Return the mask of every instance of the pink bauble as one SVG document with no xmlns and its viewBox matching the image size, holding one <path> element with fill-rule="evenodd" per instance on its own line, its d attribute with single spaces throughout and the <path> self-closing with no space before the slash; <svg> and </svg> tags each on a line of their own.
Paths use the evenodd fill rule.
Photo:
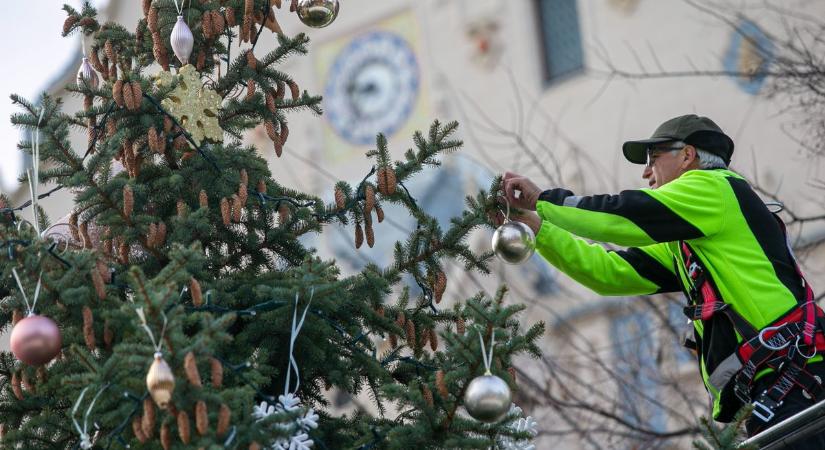
<svg viewBox="0 0 825 450">
<path fill-rule="evenodd" d="M 31 315 L 21 320 L 13 327 L 10 338 L 10 345 L 12 353 L 19 360 L 33 366 L 42 365 L 52 360 L 60 351 L 62 344 L 62 338 L 57 324 L 50 318 L 38 315 Z"/>
</svg>

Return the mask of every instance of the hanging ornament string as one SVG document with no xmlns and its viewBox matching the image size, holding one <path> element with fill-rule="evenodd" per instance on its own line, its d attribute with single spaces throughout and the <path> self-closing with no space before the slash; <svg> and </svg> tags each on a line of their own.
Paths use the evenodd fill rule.
<svg viewBox="0 0 825 450">
<path fill-rule="evenodd" d="M 162 356 L 161 349 L 165 332 L 167 325 L 167 318 L 164 312 L 160 312 L 163 318 L 163 325 L 161 330 L 159 339 L 156 342 L 154 335 L 149 327 L 145 317 L 145 314 L 142 307 L 135 310 L 139 317 L 142 323 L 142 326 L 146 331 L 152 343 L 155 350 L 155 356 Z"/>
<path fill-rule="evenodd" d="M 296 325 L 299 296 L 296 292 L 295 303 L 295 307 L 293 313 L 293 318 L 290 341 L 289 356 L 289 363 L 286 376 L 284 394 L 285 396 L 289 394 L 290 377 L 293 369 L 295 371 L 296 385 L 293 393 L 297 393 L 300 383 L 300 372 L 296 361 L 293 355 L 294 345 L 297 339 L 298 334 L 302 327 L 314 295 L 314 287 L 313 287 L 310 294 L 310 298 L 299 322 Z"/>
<path fill-rule="evenodd" d="M 182 15 L 182 10 L 185 0 L 181 0 L 180 6 L 178 3 L 178 0 L 174 0 L 174 2 L 178 15 Z"/>
<path fill-rule="evenodd" d="M 489 355 L 487 354 L 481 330 L 477 328 L 481 348 L 483 357 L 483 361 L 485 366 L 485 375 L 492 375 L 490 368 L 492 363 L 493 355 L 493 350 L 495 342 L 495 334 L 494 330 L 491 334 L 491 341 L 490 346 Z"/>
<path fill-rule="evenodd" d="M 84 416 L 82 429 L 75 417 L 75 415 L 84 396 L 89 387 L 84 388 L 81 393 L 72 410 L 72 420 L 77 431 L 81 439 L 80 448 L 84 449 L 91 449 L 93 445 L 88 434 L 88 418 L 94 406 L 96 401 L 100 396 L 108 387 L 108 384 L 101 388 L 92 400 Z"/>
<path fill-rule="evenodd" d="M 37 188 L 39 184 L 39 134 L 39 128 L 42 122 L 46 108 L 42 108 L 39 117 L 37 124 L 32 137 L 34 144 L 32 150 L 32 167 L 26 170 L 29 184 L 30 193 L 32 200 L 32 204 L 33 224 L 38 236 L 40 236 L 40 226 L 37 214 L 38 213 L 37 194 Z"/>
<path fill-rule="evenodd" d="M 34 315 L 34 310 L 36 303 L 38 299 L 41 286 L 42 276 L 42 270 L 40 273 L 34 294 L 33 302 L 29 305 L 29 301 L 19 277 L 18 273 L 16 272 L 16 268 L 12 268 L 12 272 L 20 290 L 24 300 L 27 310 L 27 317 Z"/>
</svg>

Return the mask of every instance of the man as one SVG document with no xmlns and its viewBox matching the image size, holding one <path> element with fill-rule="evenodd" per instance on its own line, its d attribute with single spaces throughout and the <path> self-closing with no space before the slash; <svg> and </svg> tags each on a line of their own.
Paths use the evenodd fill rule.
<svg viewBox="0 0 825 450">
<path fill-rule="evenodd" d="M 530 226 L 537 235 L 537 251 L 554 266 L 582 284 L 603 295 L 638 295 L 684 291 L 689 301 L 684 313 L 694 322 L 694 339 L 687 344 L 696 350 L 703 382 L 711 398 L 714 419 L 728 423 L 745 402 L 754 403 L 754 413 L 746 425 L 749 436 L 823 399 L 821 381 L 825 376 L 825 369 L 817 350 L 825 350 L 822 310 L 813 302 L 813 292 L 805 281 L 788 246 L 783 223 L 773 215 L 741 176 L 727 169 L 735 144 L 711 119 L 690 115 L 670 119 L 657 128 L 650 139 L 626 142 L 622 152 L 630 162 L 644 165 L 642 176 L 650 188 L 623 191 L 617 195 L 577 196 L 565 189 L 540 190 L 530 179 L 508 172 L 502 183 L 510 205 L 530 212 L 516 218 Z M 597 244 L 590 244 L 575 236 L 630 247 L 621 251 L 610 251 Z M 796 448 L 825 448 L 825 435 L 821 434 Z"/>
</svg>

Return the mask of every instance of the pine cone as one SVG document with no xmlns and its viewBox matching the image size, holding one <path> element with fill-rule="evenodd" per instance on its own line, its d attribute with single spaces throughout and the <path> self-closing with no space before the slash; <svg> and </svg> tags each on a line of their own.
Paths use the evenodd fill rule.
<svg viewBox="0 0 825 450">
<path fill-rule="evenodd" d="M 223 16 L 217 11 L 212 11 L 213 36 L 219 36 L 224 33 L 225 29 L 225 22 Z"/>
<path fill-rule="evenodd" d="M 275 98 L 271 92 L 267 92 L 265 95 L 265 100 L 267 109 L 272 113 L 275 113 L 277 108 L 276 107 L 276 103 Z"/>
<path fill-rule="evenodd" d="M 279 215 L 279 224 L 284 224 L 288 222 L 290 218 L 291 214 L 291 212 L 289 208 L 286 204 L 281 204 L 278 211 Z"/>
<path fill-rule="evenodd" d="M 434 405 L 434 401 L 432 392 L 426 384 L 422 384 L 422 394 L 424 399 L 428 406 L 433 407 Z"/>
<path fill-rule="evenodd" d="M 261 450 L 261 445 L 254 441 L 249 445 L 248 450 Z"/>
<path fill-rule="evenodd" d="M 237 21 L 235 15 L 235 11 L 233 7 L 227 6 L 224 11 L 224 12 L 226 23 L 230 28 L 235 28 L 233 27 L 237 26 Z"/>
<path fill-rule="evenodd" d="M 241 207 L 245 206 L 247 202 L 248 198 L 248 189 L 246 184 L 242 182 L 240 184 L 239 182 L 239 187 L 237 195 L 238 196 Z"/>
<path fill-rule="evenodd" d="M 189 444 L 191 439 L 190 428 L 190 423 L 188 414 L 184 411 L 179 411 L 177 415 L 177 424 L 178 428 L 179 436 L 181 440 L 184 444 Z"/>
<path fill-rule="evenodd" d="M 244 15 L 240 35 L 241 42 L 250 42 L 252 37 L 251 38 L 252 30 L 252 24 L 253 20 L 252 15 Z"/>
<path fill-rule="evenodd" d="M 94 351 L 96 349 L 96 345 L 93 324 L 93 317 L 91 309 L 87 306 L 84 306 L 82 311 L 83 319 L 83 329 L 84 339 L 87 347 L 90 351 Z"/>
<path fill-rule="evenodd" d="M 276 100 L 283 100 L 285 96 L 286 86 L 284 82 L 280 80 L 277 80 L 276 83 L 277 88 L 275 94 Z"/>
<path fill-rule="evenodd" d="M 88 222 L 82 222 L 79 227 L 79 231 L 82 239 L 83 248 L 88 249 L 93 248 L 93 244 L 88 230 Z"/>
<path fill-rule="evenodd" d="M 249 182 L 249 178 L 246 169 L 241 169 L 240 174 L 240 182 L 243 186 L 247 186 Z"/>
<path fill-rule="evenodd" d="M 96 262 L 96 268 L 100 276 L 103 283 L 111 283 L 111 273 L 106 263 L 103 259 L 98 259 Z M 108 237 L 108 226 L 103 235 Z"/>
<path fill-rule="evenodd" d="M 96 25 L 97 25 L 97 21 L 94 18 L 90 17 L 83 17 L 78 23 L 80 26 L 85 27 L 92 27 Z"/>
<path fill-rule="evenodd" d="M 370 215 L 375 206 L 375 193 L 374 188 L 370 185 L 366 185 L 365 192 L 364 215 Z"/>
<path fill-rule="evenodd" d="M 297 10 L 298 4 L 298 0 L 291 0 L 290 7 L 290 12 L 296 12 Z"/>
<path fill-rule="evenodd" d="M 23 392 L 20 378 L 15 370 L 12 374 L 11 382 L 11 386 L 13 393 L 18 400 L 23 401 Z"/>
<path fill-rule="evenodd" d="M 176 214 L 178 218 L 184 218 L 187 210 L 185 202 L 182 199 L 178 199 L 176 203 Z"/>
<path fill-rule="evenodd" d="M 144 15 L 145 17 L 149 14 L 151 7 L 152 0 L 143 0 L 142 3 L 142 7 Z"/>
<path fill-rule="evenodd" d="M 167 116 L 163 116 L 163 126 L 164 130 L 163 132 L 168 135 L 171 131 L 173 126 L 173 122 L 172 119 Z"/>
<path fill-rule="evenodd" d="M 208 41 L 212 36 L 213 28 L 212 21 L 212 17 L 209 11 L 206 11 L 202 16 L 201 20 L 202 30 L 204 36 Z"/>
<path fill-rule="evenodd" d="M 150 150 L 156 153 L 162 153 L 159 143 L 160 137 L 157 131 L 153 125 L 147 132 L 147 143 Z"/>
<path fill-rule="evenodd" d="M 198 51 L 198 52 L 195 65 L 196 65 L 196 69 L 199 71 L 203 71 L 205 67 L 206 61 L 206 54 L 202 49 Z"/>
<path fill-rule="evenodd" d="M 202 400 L 199 400 L 196 404 L 195 410 L 196 424 L 196 428 L 198 433 L 203 436 L 209 431 L 208 428 L 209 425 L 208 420 L 208 416 L 206 403 Z"/>
<path fill-rule="evenodd" d="M 158 248 L 164 245 L 166 241 L 167 229 L 165 222 L 159 222 L 157 225 L 157 230 L 156 241 L 155 243 Z"/>
<path fill-rule="evenodd" d="M 128 265 L 129 259 L 128 261 L 130 251 L 129 247 L 127 243 L 122 241 L 119 245 L 118 252 L 119 262 L 124 265 Z"/>
<path fill-rule="evenodd" d="M 14 309 L 12 315 L 12 324 L 13 326 L 17 324 L 21 319 L 22 321 L 23 316 L 22 312 L 18 309 Z"/>
<path fill-rule="evenodd" d="M 229 408 L 226 404 L 221 404 L 218 416 L 218 419 L 216 429 L 216 437 L 222 437 L 228 431 L 230 423 L 231 413 Z"/>
<path fill-rule="evenodd" d="M 134 109 L 136 110 L 140 108 L 143 100 L 143 96 L 142 87 L 139 81 L 131 81 L 132 94 L 134 103 Z"/>
<path fill-rule="evenodd" d="M 167 423 L 163 423 L 161 427 L 160 434 L 160 440 L 163 450 L 170 450 L 172 447 L 172 438 L 170 429 Z"/>
<path fill-rule="evenodd" d="M 456 320 L 456 333 L 460 335 L 464 335 L 466 331 L 466 325 L 465 321 L 462 317 L 458 317 Z"/>
<path fill-rule="evenodd" d="M 449 397 L 449 392 L 445 380 L 445 375 L 444 371 L 439 369 L 436 373 L 436 385 L 439 395 L 446 401 Z"/>
<path fill-rule="evenodd" d="M 116 59 L 116 57 L 112 42 L 111 41 L 107 39 L 104 44 L 104 51 L 107 57 L 110 62 L 115 63 Z"/>
<path fill-rule="evenodd" d="M 232 220 L 237 223 L 241 222 L 242 208 L 242 204 L 238 195 L 233 193 L 232 200 Z"/>
<path fill-rule="evenodd" d="M 266 194 L 267 190 L 265 181 L 262 179 L 257 183 L 256 190 L 256 191 L 262 194 Z"/>
<path fill-rule="evenodd" d="M 255 81 L 251 79 L 249 79 L 248 81 L 247 79 L 247 84 L 246 101 L 250 102 L 251 101 L 253 100 L 256 89 Z"/>
<path fill-rule="evenodd" d="M 159 33 L 158 24 L 158 20 L 159 12 L 157 8 L 150 8 L 150 9 L 147 15 L 147 28 L 154 34 Z"/>
<path fill-rule="evenodd" d="M 201 190 L 199 194 L 199 206 L 202 208 L 208 208 L 208 197 L 205 191 L 206 190 Z"/>
<path fill-rule="evenodd" d="M 438 350 L 438 343 L 439 345 L 438 337 L 437 333 L 435 329 L 430 329 L 429 332 L 429 341 L 431 350 L 434 352 Z"/>
<path fill-rule="evenodd" d="M 377 177 L 379 191 L 383 195 L 391 195 L 395 193 L 396 187 L 396 179 L 394 170 L 388 167 L 385 167 L 378 170 Z"/>
<path fill-rule="evenodd" d="M 446 289 L 447 279 L 445 273 L 439 269 L 436 279 L 434 287 L 434 294 L 436 303 L 440 303 L 441 300 Z"/>
<path fill-rule="evenodd" d="M 200 306 L 203 304 L 203 300 L 201 287 L 199 283 L 194 277 L 190 279 L 190 285 L 189 285 L 191 297 L 195 306 Z"/>
<path fill-rule="evenodd" d="M 407 344 L 411 347 L 416 347 L 416 337 L 415 326 L 412 320 L 407 319 L 406 328 L 405 330 L 406 334 L 406 338 Z"/>
<path fill-rule="evenodd" d="M 422 332 L 418 334 L 419 340 L 417 343 L 419 347 L 423 348 L 426 347 L 430 336 L 429 332 L 430 331 L 425 328 L 421 330 Z"/>
<path fill-rule="evenodd" d="M 185 355 L 184 362 L 184 367 L 186 376 L 190 384 L 198 388 L 202 388 L 202 384 L 200 375 L 197 367 L 195 358 L 194 353 L 191 351 Z"/>
<path fill-rule="evenodd" d="M 110 119 L 106 122 L 106 128 L 107 136 L 111 138 L 115 134 L 117 130 L 117 126 L 114 120 Z M 122 100 L 122 89 L 121 91 L 121 102 Z"/>
<path fill-rule="evenodd" d="M 257 66 L 257 60 L 252 50 L 251 49 L 246 51 L 246 58 L 247 66 L 251 68 L 253 71 L 256 70 Z"/>
<path fill-rule="evenodd" d="M 376 314 L 380 317 L 385 317 L 385 310 L 383 306 L 379 305 L 376 309 Z"/>
<path fill-rule="evenodd" d="M 153 32 L 152 36 L 153 40 L 153 54 L 156 61 L 165 71 L 169 71 L 169 62 L 168 53 L 164 44 L 161 35 L 157 32 Z"/>
<path fill-rule="evenodd" d="M 390 346 L 395 349 L 398 345 L 397 336 L 394 334 L 390 334 L 389 337 Z"/>
<path fill-rule="evenodd" d="M 131 218 L 133 210 L 134 204 L 134 199 L 133 192 L 131 186 L 127 184 L 123 189 L 123 213 L 126 218 Z"/>
<path fill-rule="evenodd" d="M 398 315 L 397 315 L 395 323 L 400 327 L 404 327 L 406 323 L 406 318 L 403 312 L 404 311 L 399 311 Z"/>
<path fill-rule="evenodd" d="M 360 223 L 356 223 L 355 226 L 355 248 L 358 249 L 362 246 L 364 238 L 364 236 L 362 228 Z"/>
<path fill-rule="evenodd" d="M 269 120 L 265 120 L 264 125 L 265 130 L 270 140 L 274 141 L 278 141 L 281 139 L 280 138 L 277 133 L 275 126 L 273 122 Z"/>
<path fill-rule="evenodd" d="M 64 22 L 62 32 L 63 36 L 67 36 L 74 26 L 79 21 L 79 17 L 74 15 L 69 15 Z"/>
<path fill-rule="evenodd" d="M 291 97 L 293 101 L 298 100 L 300 96 L 300 91 L 299 87 L 295 81 L 293 80 L 289 80 L 285 83 L 287 83 L 290 89 Z"/>
<path fill-rule="evenodd" d="M 373 248 L 375 242 L 375 238 L 373 228 L 370 220 L 365 223 L 365 234 L 367 243 L 370 248 Z M 366 216 L 364 217 L 368 217 L 370 216 Z"/>
<path fill-rule="evenodd" d="M 223 376 L 223 365 L 218 359 L 214 358 L 210 358 L 210 366 L 211 378 L 212 386 L 217 389 L 221 388 L 222 384 Z"/>
<path fill-rule="evenodd" d="M 144 433 L 142 429 L 142 420 L 140 416 L 135 416 L 132 421 L 132 429 L 135 436 L 140 443 L 146 443 L 148 439 Z"/>
<path fill-rule="evenodd" d="M 281 146 L 285 145 L 289 135 L 289 129 L 287 123 L 282 121 L 280 124 L 281 131 L 280 134 L 280 142 Z"/>
<path fill-rule="evenodd" d="M 113 63 L 108 69 L 108 78 L 111 79 L 117 79 L 118 75 L 117 68 L 117 64 Z"/>
<path fill-rule="evenodd" d="M 98 48 L 93 46 L 89 54 L 89 60 L 93 67 L 104 76 L 108 76 L 107 71 L 99 57 L 98 52 Z"/>
<path fill-rule="evenodd" d="M 334 197 L 336 205 L 337 210 L 343 210 L 345 207 L 345 195 L 342 189 L 341 188 L 336 186 L 334 192 Z"/>
<path fill-rule="evenodd" d="M 157 246 L 156 242 L 157 234 L 157 228 L 156 224 L 152 223 L 149 225 L 149 229 L 146 238 L 147 244 L 149 247 L 153 248 Z"/>
<path fill-rule="evenodd" d="M 135 100 L 133 94 L 132 85 L 128 81 L 123 83 L 122 91 L 124 103 L 127 109 L 131 111 L 135 109 Z"/>
<path fill-rule="evenodd" d="M 145 436 L 149 439 L 153 439 L 154 430 L 156 422 L 156 417 L 154 401 L 150 398 L 147 397 L 143 403 L 143 410 L 144 412 L 141 423 L 141 428 Z"/>
<path fill-rule="evenodd" d="M 220 202 L 220 207 L 223 224 L 227 227 L 231 222 L 231 213 L 230 206 L 229 202 L 226 197 L 223 197 Z"/>
</svg>

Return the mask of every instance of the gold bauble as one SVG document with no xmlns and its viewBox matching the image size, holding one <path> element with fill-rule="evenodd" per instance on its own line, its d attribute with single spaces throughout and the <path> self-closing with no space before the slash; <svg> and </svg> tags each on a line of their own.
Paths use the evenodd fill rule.
<svg viewBox="0 0 825 450">
<path fill-rule="evenodd" d="M 171 369 L 160 353 L 155 353 L 153 362 L 149 369 L 146 378 L 147 387 L 152 398 L 159 408 L 165 410 L 168 406 L 174 390 L 175 380 Z"/>
</svg>

